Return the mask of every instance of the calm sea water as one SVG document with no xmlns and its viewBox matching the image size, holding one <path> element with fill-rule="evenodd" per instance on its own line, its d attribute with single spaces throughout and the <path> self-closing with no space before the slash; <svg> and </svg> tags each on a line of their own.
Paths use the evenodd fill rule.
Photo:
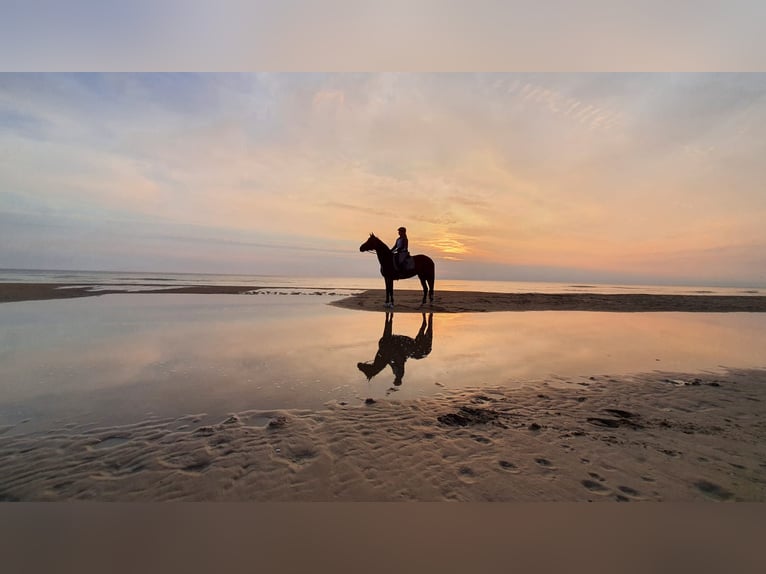
<svg viewBox="0 0 766 574">
<path fill-rule="evenodd" d="M 271 295 L 127 294 L 0 304 L 0 433 L 23 433 L 67 426 L 108 426 L 197 413 L 206 422 L 222 421 L 229 413 L 252 409 L 321 408 L 327 401 L 359 404 L 367 398 L 411 399 L 469 387 L 516 386 L 532 379 L 639 373 L 655 370 L 685 372 L 717 371 L 723 368 L 766 368 L 766 313 L 622 313 L 550 312 L 445 314 L 369 313 L 329 306 L 338 295 L 291 296 Z"/>
<path fill-rule="evenodd" d="M 246 409 L 319 408 L 330 400 L 353 403 L 369 398 L 409 399 L 456 389 L 486 385 L 518 385 L 523 381 L 552 377 L 585 377 L 596 374 L 624 374 L 657 370 L 695 372 L 725 368 L 766 368 L 766 313 L 630 313 L 544 312 L 437 315 L 366 313 L 329 306 L 328 302 L 356 291 L 382 287 L 381 277 L 335 278 L 69 271 L 0 270 L 0 282 L 43 282 L 88 285 L 97 290 L 118 285 L 127 290 L 192 285 L 245 285 L 264 288 L 266 294 L 254 297 L 236 295 L 118 294 L 99 297 L 0 304 L 0 427 L 11 425 L 5 432 L 25 432 L 63 425 L 110 425 L 196 413 L 212 421 Z M 451 280 L 437 280 L 437 290 L 466 290 L 491 292 L 716 294 L 763 295 L 766 289 L 692 286 L 591 285 Z M 417 281 L 400 283 L 400 288 L 419 289 Z M 295 292 L 314 296 L 287 297 Z"/>
<path fill-rule="evenodd" d="M 146 286 L 174 287 L 193 285 L 246 285 L 275 289 L 352 291 L 383 288 L 383 281 L 377 274 L 362 278 L 346 277 L 303 277 L 242 275 L 110 272 L 0 269 L 0 282 L 37 282 L 91 285 L 95 287 L 119 285 L 129 290 L 138 290 Z M 459 290 L 510 293 L 598 293 L 607 294 L 630 293 L 673 294 L 766 295 L 766 288 L 692 286 L 589 284 L 441 279 L 437 278 L 436 290 L 455 291 Z M 420 289 L 417 280 L 399 282 L 398 289 Z"/>
</svg>

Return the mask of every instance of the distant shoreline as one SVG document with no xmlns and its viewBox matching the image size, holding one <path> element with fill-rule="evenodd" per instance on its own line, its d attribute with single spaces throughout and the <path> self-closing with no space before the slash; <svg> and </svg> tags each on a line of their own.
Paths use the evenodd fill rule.
<svg viewBox="0 0 766 574">
<path fill-rule="evenodd" d="M 240 294 L 250 290 L 266 289 L 265 287 L 240 285 L 234 286 L 213 286 L 207 285 L 171 287 L 147 284 L 141 291 L 136 291 L 116 285 L 94 291 L 90 290 L 96 285 L 85 285 L 81 283 L 0 283 L 0 303 L 11 302 L 87 297 L 98 296 L 108 294 L 156 294 L 160 293 L 225 294 Z"/>
<path fill-rule="evenodd" d="M 587 311 L 634 312 L 766 312 L 766 296 L 697 294 L 691 295 L 657 294 L 533 293 L 500 293 L 469 291 L 442 291 L 437 293 L 434 304 L 419 305 L 423 294 L 418 290 L 396 290 L 396 312 L 428 312 L 447 313 L 513 311 Z M 147 285 L 139 292 L 116 284 L 93 292 L 92 287 L 78 283 L 0 283 L 0 303 L 98 296 L 108 294 L 241 294 L 254 291 L 276 289 L 272 287 L 248 285 L 198 285 L 171 287 L 160 285 Z M 384 311 L 385 290 L 372 289 L 334 301 L 330 305 L 343 308 L 370 311 Z"/>
</svg>

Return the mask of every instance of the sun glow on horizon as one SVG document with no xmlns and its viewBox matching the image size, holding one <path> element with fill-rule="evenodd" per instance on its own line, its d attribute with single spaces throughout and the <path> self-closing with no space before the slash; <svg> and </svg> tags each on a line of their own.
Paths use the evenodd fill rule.
<svg viewBox="0 0 766 574">
<path fill-rule="evenodd" d="M 431 240 L 424 240 L 423 245 L 437 250 L 444 258 L 454 260 L 461 260 L 463 255 L 467 255 L 471 253 L 471 251 L 464 243 L 448 234 L 443 237 L 441 237 Z"/>
</svg>

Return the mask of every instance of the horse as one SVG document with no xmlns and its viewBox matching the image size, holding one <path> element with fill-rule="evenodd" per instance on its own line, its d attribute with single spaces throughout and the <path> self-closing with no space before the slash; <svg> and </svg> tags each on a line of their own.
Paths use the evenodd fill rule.
<svg viewBox="0 0 766 574">
<path fill-rule="evenodd" d="M 379 341 L 376 355 L 372 362 L 357 362 L 357 368 L 364 373 L 368 381 L 384 370 L 386 366 L 390 366 L 394 374 L 394 386 L 401 386 L 404 374 L 404 364 L 408 358 L 421 359 L 429 355 L 432 349 L 433 339 L 433 313 L 429 313 L 428 318 L 422 312 L 422 322 L 418 333 L 414 339 L 405 335 L 398 335 L 393 333 L 393 312 L 386 311 L 386 316 L 383 334 Z"/>
<path fill-rule="evenodd" d="M 370 232 L 369 239 L 359 247 L 360 252 L 375 251 L 380 264 L 380 271 L 385 280 L 386 300 L 384 306 L 393 308 L 394 300 L 393 281 L 412 277 L 417 275 L 420 280 L 423 291 L 423 299 L 421 303 L 421 308 L 426 302 L 426 298 L 430 296 L 430 303 L 433 304 L 434 294 L 435 266 L 433 261 L 430 257 L 421 254 L 412 256 L 415 268 L 404 270 L 396 270 L 394 266 L 394 255 L 384 242 Z"/>
</svg>

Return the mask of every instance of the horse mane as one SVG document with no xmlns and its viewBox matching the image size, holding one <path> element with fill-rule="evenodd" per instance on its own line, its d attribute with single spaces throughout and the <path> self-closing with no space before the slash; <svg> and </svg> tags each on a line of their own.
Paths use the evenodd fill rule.
<svg viewBox="0 0 766 574">
<path fill-rule="evenodd" d="M 373 233 L 370 233 L 370 239 L 372 239 L 378 244 L 390 251 L 390 250 L 386 244 L 379 238 Z"/>
</svg>

